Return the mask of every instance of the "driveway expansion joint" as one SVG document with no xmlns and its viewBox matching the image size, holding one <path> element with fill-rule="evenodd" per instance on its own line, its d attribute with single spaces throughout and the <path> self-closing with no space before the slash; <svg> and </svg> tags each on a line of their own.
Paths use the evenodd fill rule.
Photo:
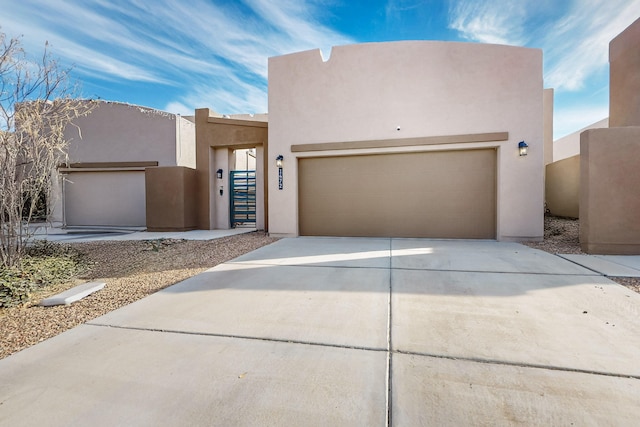
<svg viewBox="0 0 640 427">
<path fill-rule="evenodd" d="M 572 263 L 588 270 L 592 271 L 596 274 L 595 275 L 603 276 L 607 276 L 596 270 L 589 267 L 583 265 L 571 259 L 563 257 L 562 254 L 555 253 L 554 255 L 566 261 L 568 261 Z"/>
<path fill-rule="evenodd" d="M 591 370 L 538 364 L 519 362 L 514 362 L 501 360 L 487 359 L 469 357 L 444 355 L 398 350 L 394 350 L 393 353 L 414 356 L 461 361 L 483 364 L 500 365 L 525 368 L 577 373 L 602 376 L 640 380 L 640 375 L 622 374 Z"/>
<path fill-rule="evenodd" d="M 91 322 L 88 322 L 84 325 L 91 326 L 127 330 L 149 332 L 177 334 L 210 337 L 215 337 L 268 342 L 294 344 L 305 345 L 319 347 L 326 347 L 335 348 L 376 352 L 388 352 L 388 348 L 382 348 L 359 346 L 337 344 L 295 340 L 274 338 L 248 336 L 231 334 L 226 334 L 202 332 L 196 332 L 155 328 L 134 327 L 114 325 Z"/>
<path fill-rule="evenodd" d="M 386 372 L 387 376 L 386 381 L 387 381 L 386 396 L 386 409 L 387 413 L 386 422 L 387 427 L 392 425 L 392 377 L 392 306 L 393 286 L 392 273 L 393 269 L 392 242 L 390 238 L 389 245 L 389 279 L 387 308 L 388 312 L 387 325 L 387 363 Z"/>
<path fill-rule="evenodd" d="M 462 273 L 467 273 L 500 274 L 536 275 L 543 276 L 587 276 L 591 277 L 596 276 L 605 276 L 602 274 L 590 269 L 588 269 L 595 272 L 592 274 L 586 273 L 558 273 L 538 272 L 516 271 L 500 271 L 478 270 L 464 270 L 454 269 L 432 268 L 414 267 L 416 268 L 408 267 L 397 267 L 392 270 L 414 271 L 418 271 Z"/>
</svg>

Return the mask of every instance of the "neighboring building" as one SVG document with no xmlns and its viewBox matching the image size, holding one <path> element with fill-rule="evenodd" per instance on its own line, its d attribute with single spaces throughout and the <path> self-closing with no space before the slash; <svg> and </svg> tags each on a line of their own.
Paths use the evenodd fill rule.
<svg viewBox="0 0 640 427">
<path fill-rule="evenodd" d="M 546 210 L 549 214 L 560 217 L 579 218 L 580 176 L 580 136 L 585 130 L 607 128 L 609 120 L 606 118 L 557 140 L 553 144 L 553 162 L 546 165 L 545 180 L 545 198 Z"/>
<path fill-rule="evenodd" d="M 556 140 L 553 144 L 553 160 L 554 162 L 578 155 L 580 154 L 580 134 L 584 131 L 591 129 L 609 128 L 609 119 L 605 118 L 570 134 Z"/>
<path fill-rule="evenodd" d="M 77 119 L 65 130 L 65 136 L 70 139 L 69 162 L 58 169 L 52 196 L 52 220 L 68 226 L 146 226 L 145 168 L 157 166 L 178 166 L 195 167 L 195 123 L 181 116 L 143 107 L 120 103 L 100 101 L 89 115 Z"/>
<path fill-rule="evenodd" d="M 333 48 L 330 59 L 323 61 L 319 49 L 269 59 L 269 89 L 268 212 L 270 233 L 279 236 L 319 235 L 324 236 L 375 236 L 497 239 L 502 240 L 540 240 L 543 236 L 543 187 L 544 161 L 542 52 L 538 49 L 482 44 L 419 41 L 352 45 Z M 518 145 L 521 140 L 528 144 L 528 156 L 519 156 Z M 282 169 L 277 168 L 275 159 L 283 156 Z"/>
<path fill-rule="evenodd" d="M 640 136 L 640 62 L 640 18 L 611 41 L 609 47 L 610 79 L 609 128 L 582 131 L 580 146 L 580 198 L 579 205 L 580 227 L 580 241 L 582 250 L 588 253 L 609 254 L 640 254 Z"/>
</svg>

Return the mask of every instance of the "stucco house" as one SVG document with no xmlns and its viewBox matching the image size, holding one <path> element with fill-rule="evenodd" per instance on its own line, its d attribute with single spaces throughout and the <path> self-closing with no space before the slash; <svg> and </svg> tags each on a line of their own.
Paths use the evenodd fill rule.
<svg viewBox="0 0 640 427">
<path fill-rule="evenodd" d="M 269 58 L 269 115 L 220 115 L 205 108 L 196 110 L 192 119 L 127 104 L 102 102 L 94 112 L 68 128 L 70 164 L 60 166 L 54 197 L 53 219 L 68 225 L 146 226 L 149 230 L 226 229 L 239 224 L 234 218 L 238 194 L 252 203 L 251 224 L 276 236 L 368 236 L 494 239 L 501 241 L 542 240 L 545 202 L 549 203 L 555 191 L 563 200 L 562 186 L 571 187 L 573 215 L 579 202 L 583 250 L 627 253 L 640 251 L 638 179 L 640 112 L 637 48 L 640 44 L 640 19 L 635 22 L 610 44 L 611 82 L 610 119 L 580 132 L 580 157 L 577 134 L 552 144 L 553 89 L 543 89 L 542 54 L 540 49 L 485 44 L 427 41 L 373 43 L 334 47 L 326 59 L 318 49 Z M 235 187 L 235 171 L 248 168 L 243 191 Z"/>
<path fill-rule="evenodd" d="M 537 49 L 483 44 L 421 41 L 334 46 L 329 58 L 323 58 L 319 49 L 269 58 L 268 199 L 269 232 L 277 236 L 376 236 L 495 239 L 500 240 L 539 240 L 543 237 L 544 101 L 541 51 Z M 527 156 L 521 156 L 519 150 L 520 141 L 528 146 Z"/>
<path fill-rule="evenodd" d="M 195 123 L 181 116 L 143 107 L 120 103 L 99 101 L 95 109 L 88 116 L 79 118 L 65 130 L 65 137 L 70 140 L 68 164 L 61 165 L 55 174 L 53 194 L 51 195 L 52 221 L 67 226 L 146 226 L 145 169 L 158 166 L 178 166 L 195 167 Z"/>
<path fill-rule="evenodd" d="M 269 59 L 269 115 L 222 115 L 198 108 L 193 122 L 178 116 L 124 104 L 105 103 L 77 124 L 82 131 L 82 141 L 72 128 L 71 164 L 59 171 L 64 180 L 57 193 L 59 201 L 56 216 L 68 225 L 146 225 L 150 230 L 223 229 L 234 225 L 233 171 L 239 167 L 238 155 L 252 151 L 241 163 L 255 165 L 255 174 L 252 178 L 255 226 L 277 236 L 376 236 L 534 240 L 543 238 L 543 189 L 546 131 L 551 126 L 552 96 L 542 88 L 542 52 L 537 49 L 468 43 L 418 41 L 352 45 L 333 48 L 330 58 L 323 59 L 319 49 Z M 527 155 L 521 155 L 520 146 L 527 146 Z"/>
</svg>

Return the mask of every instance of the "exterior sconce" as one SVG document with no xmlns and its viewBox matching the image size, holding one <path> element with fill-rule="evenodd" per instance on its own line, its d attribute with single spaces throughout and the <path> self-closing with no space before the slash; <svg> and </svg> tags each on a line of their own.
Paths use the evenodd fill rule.
<svg viewBox="0 0 640 427">
<path fill-rule="evenodd" d="M 283 159 L 284 161 L 283 155 L 278 155 L 276 158 L 276 166 L 281 169 L 283 166 Z"/>
<path fill-rule="evenodd" d="M 519 155 L 522 156 L 527 156 L 528 146 L 525 141 L 521 141 L 518 145 L 519 151 Z"/>
<path fill-rule="evenodd" d="M 217 173 L 217 177 L 218 179 L 222 179 L 223 177 L 223 169 L 218 169 L 216 173 Z"/>
</svg>

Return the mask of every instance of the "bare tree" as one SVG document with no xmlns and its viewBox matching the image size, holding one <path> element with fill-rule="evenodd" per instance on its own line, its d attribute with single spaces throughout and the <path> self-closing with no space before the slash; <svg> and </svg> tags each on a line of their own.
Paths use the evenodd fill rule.
<svg viewBox="0 0 640 427">
<path fill-rule="evenodd" d="M 66 163 L 68 144 L 63 131 L 78 117 L 89 114 L 94 102 L 77 99 L 75 87 L 69 84 L 69 69 L 64 69 L 49 55 L 47 43 L 40 60 L 31 60 L 23 50 L 20 40 L 15 38 L 7 39 L 4 33 L 0 33 L 0 265 L 13 266 L 20 262 L 32 230 L 29 226 L 44 198 L 49 197 L 52 186 L 52 175 L 58 165 Z"/>
</svg>

